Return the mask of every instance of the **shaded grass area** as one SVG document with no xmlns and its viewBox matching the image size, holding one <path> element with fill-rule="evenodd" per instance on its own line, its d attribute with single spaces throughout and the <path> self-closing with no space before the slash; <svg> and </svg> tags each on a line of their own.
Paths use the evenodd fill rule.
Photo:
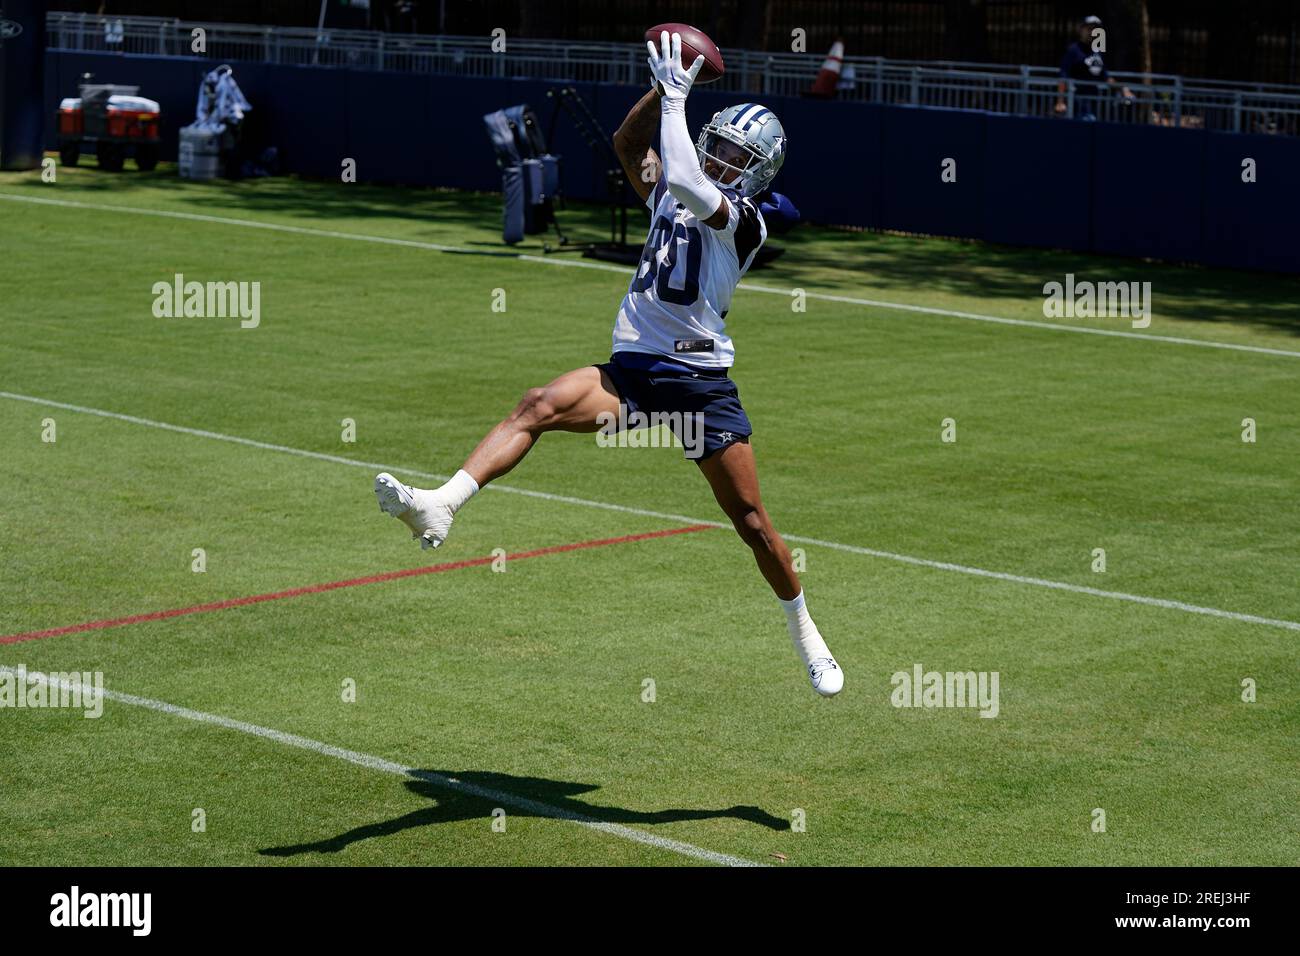
<svg viewBox="0 0 1300 956">
<path fill-rule="evenodd" d="M 750 275 L 751 282 L 846 291 L 908 303 L 1041 320 L 1044 283 L 1064 281 L 1067 273 L 1096 282 L 1151 282 L 1155 321 L 1152 333 L 1204 334 L 1210 329 L 1300 332 L 1300 277 L 1266 273 L 1254 273 L 1069 252 L 804 225 L 771 241 L 787 251 L 784 258 Z M 444 190 L 319 182 L 285 177 L 229 183 L 198 184 L 179 179 L 166 163 L 153 172 L 113 176 L 91 169 L 61 170 L 62 182 L 93 198 L 128 204 L 132 196 L 144 196 L 150 205 L 164 205 L 199 213 L 292 219 L 304 223 L 349 223 L 364 232 L 367 224 L 383 223 L 383 234 L 409 235 L 493 255 L 509 250 L 500 240 L 501 196 Z M 574 240 L 605 241 L 610 237 L 607 207 L 573 201 L 558 212 L 564 229 Z M 0 187 L 23 187 L 32 195 L 65 195 L 40 184 L 34 174 L 0 174 Z M 628 243 L 639 247 L 648 224 L 648 214 L 639 206 L 629 210 Z M 530 236 L 513 250 L 538 253 L 544 242 L 557 246 L 553 230 L 544 236 Z M 796 201 L 797 185 L 784 185 Z"/>
</svg>

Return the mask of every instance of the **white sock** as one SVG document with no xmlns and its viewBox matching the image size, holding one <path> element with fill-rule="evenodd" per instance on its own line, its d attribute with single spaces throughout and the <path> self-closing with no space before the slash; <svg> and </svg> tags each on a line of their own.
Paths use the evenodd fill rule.
<svg viewBox="0 0 1300 956">
<path fill-rule="evenodd" d="M 778 599 L 786 614 L 789 632 L 795 648 L 805 665 L 818 658 L 831 656 L 829 649 L 807 611 L 803 590 L 792 600 Z"/>
<path fill-rule="evenodd" d="M 461 469 L 448 481 L 437 490 L 443 496 L 453 514 L 469 500 L 479 489 L 477 482 L 465 471 Z"/>
</svg>

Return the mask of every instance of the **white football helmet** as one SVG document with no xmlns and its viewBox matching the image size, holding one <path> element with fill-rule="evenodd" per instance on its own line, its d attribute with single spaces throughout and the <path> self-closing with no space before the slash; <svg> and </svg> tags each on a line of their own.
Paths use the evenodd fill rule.
<svg viewBox="0 0 1300 956">
<path fill-rule="evenodd" d="M 697 140 L 697 149 L 702 169 L 707 158 L 718 164 L 725 172 L 735 170 L 738 174 L 731 182 L 725 183 L 716 178 L 712 180 L 718 187 L 737 190 L 742 196 L 754 196 L 764 191 L 779 172 L 785 158 L 786 140 L 782 124 L 771 110 L 759 104 L 747 103 L 720 110 L 702 129 Z M 730 142 L 749 155 L 743 168 L 722 160 L 717 154 L 719 140 Z"/>
</svg>

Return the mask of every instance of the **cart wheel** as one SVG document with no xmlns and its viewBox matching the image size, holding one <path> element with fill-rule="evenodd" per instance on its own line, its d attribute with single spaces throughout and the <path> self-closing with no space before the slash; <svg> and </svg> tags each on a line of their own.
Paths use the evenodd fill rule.
<svg viewBox="0 0 1300 956">
<path fill-rule="evenodd" d="M 124 164 L 124 152 L 120 145 L 112 143 L 100 142 L 97 146 L 97 157 L 99 167 L 105 171 L 116 172 L 122 171 Z"/>
<path fill-rule="evenodd" d="M 149 172 L 155 169 L 159 160 L 159 150 L 157 144 L 141 144 L 136 147 L 135 154 L 135 162 L 140 171 Z"/>
<path fill-rule="evenodd" d="M 78 163 L 80 155 L 80 141 L 68 141 L 61 144 L 60 149 L 60 162 L 63 167 L 75 167 Z"/>
</svg>

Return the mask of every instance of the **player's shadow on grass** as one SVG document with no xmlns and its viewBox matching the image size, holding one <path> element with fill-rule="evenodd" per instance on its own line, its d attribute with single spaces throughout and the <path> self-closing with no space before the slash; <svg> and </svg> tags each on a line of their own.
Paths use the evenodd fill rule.
<svg viewBox="0 0 1300 956">
<path fill-rule="evenodd" d="M 433 804 L 392 819 L 355 827 L 334 837 L 307 843 L 258 850 L 262 856 L 285 857 L 308 853 L 336 853 L 357 842 L 429 825 L 474 820 L 487 822 L 495 808 L 502 807 L 508 815 L 622 824 L 633 826 L 730 817 L 775 830 L 790 830 L 790 822 L 754 806 L 734 806 L 724 809 L 673 809 L 641 811 L 595 806 L 573 799 L 577 795 L 599 789 L 594 785 L 487 772 L 419 770 L 404 784 L 412 794 L 434 800 Z"/>
</svg>

